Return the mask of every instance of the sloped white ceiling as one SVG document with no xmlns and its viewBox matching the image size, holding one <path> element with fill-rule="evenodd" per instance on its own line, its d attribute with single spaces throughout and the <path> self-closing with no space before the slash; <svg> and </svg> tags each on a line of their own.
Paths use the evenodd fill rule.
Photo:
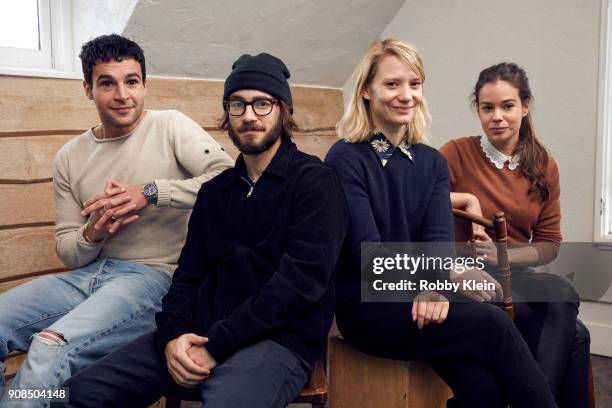
<svg viewBox="0 0 612 408">
<path fill-rule="evenodd" d="M 405 0 L 204 0 L 183 0 L 175 1 L 153 0 L 139 0 L 123 34 L 139 43 L 146 53 L 148 73 L 158 75 L 214 79 L 225 79 L 238 56 L 244 53 L 254 54 L 268 52 L 282 59 L 288 66 L 292 74 L 291 83 L 336 87 L 341 87 L 346 82 L 367 46 L 380 35 Z"/>
</svg>

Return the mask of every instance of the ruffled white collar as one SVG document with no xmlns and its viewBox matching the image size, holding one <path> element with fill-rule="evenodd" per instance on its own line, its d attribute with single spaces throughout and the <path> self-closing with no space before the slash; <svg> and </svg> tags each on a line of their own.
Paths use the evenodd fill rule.
<svg viewBox="0 0 612 408">
<path fill-rule="evenodd" d="M 508 170 L 515 170 L 519 166 L 520 162 L 520 157 L 517 155 L 509 156 L 501 152 L 484 136 L 480 136 L 480 144 L 483 151 L 488 159 L 494 164 L 497 169 L 502 169 L 507 161 L 508 163 Z"/>
</svg>

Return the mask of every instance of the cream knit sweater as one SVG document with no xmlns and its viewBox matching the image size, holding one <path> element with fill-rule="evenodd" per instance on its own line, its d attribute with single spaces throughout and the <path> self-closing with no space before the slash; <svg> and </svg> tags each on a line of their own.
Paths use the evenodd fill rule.
<svg viewBox="0 0 612 408">
<path fill-rule="evenodd" d="M 55 231 L 57 255 L 70 268 L 80 267 L 97 258 L 111 258 L 147 264 L 172 272 L 175 268 L 185 239 L 187 222 L 201 184 L 233 165 L 233 161 L 216 141 L 191 119 L 178 111 L 169 110 L 165 111 L 148 111 L 136 129 L 131 134 L 109 139 L 97 139 L 91 129 L 64 145 L 56 155 L 54 165 L 54 181 L 56 220 Z M 85 199 L 103 191 L 106 182 L 111 179 L 130 184 L 144 184 L 154 180 L 159 190 L 157 205 L 149 205 L 142 210 L 137 221 L 124 227 L 102 242 L 91 244 L 82 237 L 87 218 L 80 215 Z"/>
</svg>

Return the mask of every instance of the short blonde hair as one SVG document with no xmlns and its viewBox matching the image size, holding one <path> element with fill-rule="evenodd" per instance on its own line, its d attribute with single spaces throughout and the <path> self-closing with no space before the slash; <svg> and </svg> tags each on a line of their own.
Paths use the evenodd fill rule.
<svg viewBox="0 0 612 408">
<path fill-rule="evenodd" d="M 425 74 L 421 56 L 413 45 L 391 38 L 375 41 L 369 48 L 362 59 L 359 66 L 355 85 L 352 91 L 349 104 L 342 117 L 335 127 L 340 138 L 353 143 L 369 140 L 375 129 L 368 101 L 363 98 L 362 91 L 369 85 L 376 73 L 378 64 L 383 57 L 389 55 L 395 56 L 408 65 L 407 66 L 425 82 Z M 419 143 L 427 140 L 427 134 L 431 121 L 431 117 L 424 96 L 418 107 L 412 122 L 407 125 L 404 140 L 407 144 Z"/>
</svg>

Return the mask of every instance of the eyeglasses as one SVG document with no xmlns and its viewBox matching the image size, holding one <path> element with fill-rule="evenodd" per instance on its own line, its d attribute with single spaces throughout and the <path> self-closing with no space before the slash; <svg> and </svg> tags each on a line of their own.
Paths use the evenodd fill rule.
<svg viewBox="0 0 612 408">
<path fill-rule="evenodd" d="M 231 100 L 225 101 L 225 108 L 228 113 L 233 116 L 240 116 L 244 114 L 247 106 L 251 105 L 255 114 L 259 116 L 265 116 L 270 114 L 272 110 L 274 105 L 278 101 L 273 99 L 258 99 L 248 102 L 241 100 Z"/>
</svg>

